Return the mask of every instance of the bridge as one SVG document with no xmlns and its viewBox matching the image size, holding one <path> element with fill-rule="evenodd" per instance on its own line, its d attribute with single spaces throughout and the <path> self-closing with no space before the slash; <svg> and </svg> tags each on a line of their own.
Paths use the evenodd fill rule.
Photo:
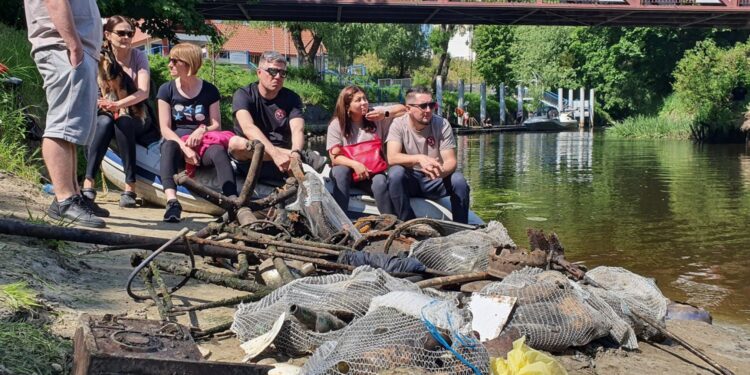
<svg viewBox="0 0 750 375">
<path fill-rule="evenodd" d="M 498 1 L 464 0 L 202 0 L 197 9 L 208 19 L 316 22 L 446 24 L 538 25 L 597 26 L 653 26 L 676 27 L 724 27 L 734 29 L 750 29 L 750 0 L 502 0 Z"/>
</svg>

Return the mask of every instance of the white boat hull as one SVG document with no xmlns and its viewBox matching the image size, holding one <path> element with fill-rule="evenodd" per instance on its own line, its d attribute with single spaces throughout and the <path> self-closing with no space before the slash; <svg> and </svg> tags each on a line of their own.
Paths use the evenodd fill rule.
<svg viewBox="0 0 750 375">
<path fill-rule="evenodd" d="M 142 199 L 153 204 L 164 206 L 166 199 L 159 175 L 160 156 L 158 143 L 152 145 L 148 148 L 137 145 L 136 150 L 137 159 L 136 174 L 136 192 Z M 449 197 L 444 197 L 437 201 L 420 198 L 411 198 L 411 204 L 417 217 L 427 217 L 444 220 L 452 220 Z M 178 198 L 185 211 L 219 215 L 223 213 L 222 209 L 203 199 L 195 196 L 188 190 L 179 185 L 177 191 Z M 108 149 L 101 166 L 102 172 L 106 178 L 121 190 L 125 189 L 125 177 L 121 159 L 112 149 Z M 354 190 L 350 199 L 348 216 L 354 218 L 366 215 L 375 215 L 379 214 L 373 198 Z M 272 192 L 274 188 L 261 182 L 256 185 L 255 196 L 265 196 Z M 211 183 L 212 176 L 206 176 L 199 173 L 195 178 L 201 183 L 208 186 L 217 186 Z M 477 225 L 485 223 L 471 210 L 469 216 L 469 224 Z M 329 171 L 328 167 L 320 176 L 324 179 L 328 192 L 332 191 L 332 181 L 326 177 Z M 238 187 L 244 181 L 238 180 Z"/>
</svg>

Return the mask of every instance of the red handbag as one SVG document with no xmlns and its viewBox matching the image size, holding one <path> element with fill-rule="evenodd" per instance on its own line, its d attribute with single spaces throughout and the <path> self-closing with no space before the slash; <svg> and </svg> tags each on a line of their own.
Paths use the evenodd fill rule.
<svg viewBox="0 0 750 375">
<path fill-rule="evenodd" d="M 382 146 L 382 142 L 380 138 L 376 136 L 374 139 L 358 143 L 345 146 L 341 146 L 343 156 L 361 163 L 367 168 L 368 172 L 372 175 L 385 171 L 388 166 L 381 153 Z M 358 183 L 359 179 L 357 174 L 353 172 L 353 180 Z"/>
</svg>

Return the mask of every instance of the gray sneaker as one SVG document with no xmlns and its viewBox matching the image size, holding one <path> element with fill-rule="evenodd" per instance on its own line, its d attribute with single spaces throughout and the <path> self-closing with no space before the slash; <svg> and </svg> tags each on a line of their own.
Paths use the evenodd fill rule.
<svg viewBox="0 0 750 375">
<path fill-rule="evenodd" d="M 47 211 L 48 216 L 54 220 L 71 220 L 73 224 L 95 228 L 103 228 L 106 226 L 105 221 L 95 215 L 92 209 L 87 203 L 83 201 L 84 198 L 80 195 L 74 195 L 64 201 L 60 202 L 55 198 Z"/>
<path fill-rule="evenodd" d="M 321 154 L 316 151 L 309 150 L 305 150 L 300 152 L 302 162 L 309 165 L 316 171 L 319 173 L 322 172 L 323 169 L 328 160 L 326 156 L 319 155 Z"/>
</svg>

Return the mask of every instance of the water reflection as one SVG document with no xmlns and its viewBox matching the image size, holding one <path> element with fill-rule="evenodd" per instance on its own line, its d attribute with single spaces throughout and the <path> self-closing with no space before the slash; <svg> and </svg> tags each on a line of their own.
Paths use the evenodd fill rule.
<svg viewBox="0 0 750 375">
<path fill-rule="evenodd" d="M 746 229 L 750 216 L 750 156 L 743 145 L 714 145 L 696 146 L 689 142 L 671 141 L 629 141 L 606 139 L 606 134 L 583 131 L 559 133 L 506 133 L 459 137 L 458 142 L 459 167 L 472 185 L 473 209 L 486 220 L 497 219 L 504 223 L 517 243 L 524 243 L 526 228 L 533 227 L 558 232 L 572 259 L 585 261 L 590 267 L 601 264 L 622 266 L 644 275 L 655 278 L 668 297 L 708 307 L 719 317 L 750 325 L 750 237 Z"/>
</svg>

